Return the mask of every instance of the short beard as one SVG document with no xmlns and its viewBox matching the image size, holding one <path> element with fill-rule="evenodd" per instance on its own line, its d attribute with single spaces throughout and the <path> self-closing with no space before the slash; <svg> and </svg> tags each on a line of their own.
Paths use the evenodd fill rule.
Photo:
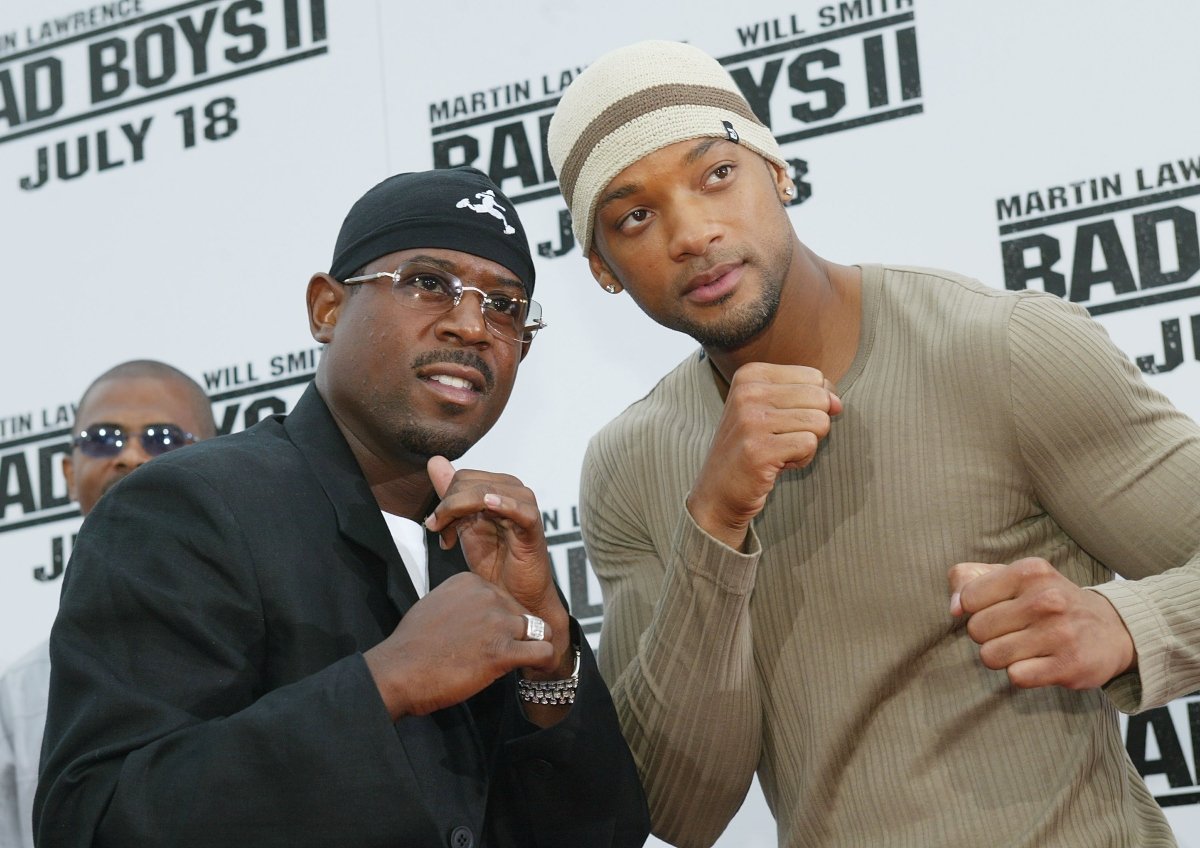
<svg viewBox="0 0 1200 848">
<path fill-rule="evenodd" d="M 683 318 L 677 319 L 675 329 L 685 333 L 690 336 L 706 349 L 725 351 L 738 349 L 751 341 L 768 328 L 775 318 L 781 299 L 781 285 L 767 285 L 758 300 L 733 313 L 727 313 L 719 323 L 705 325 Z"/>
<path fill-rule="evenodd" d="M 702 324 L 685 317 L 678 317 L 672 327 L 687 334 L 708 350 L 729 351 L 743 347 L 770 327 L 778 311 L 781 301 L 783 286 L 792 262 L 794 248 L 793 239 L 781 236 L 785 245 L 763 268 L 762 290 L 755 301 L 735 311 L 727 311 L 718 321 Z M 724 301 L 719 301 L 716 306 L 720 307 Z"/>
<path fill-rule="evenodd" d="M 397 440 L 400 446 L 408 453 L 427 459 L 434 456 L 442 456 L 452 460 L 459 459 L 475 442 L 462 434 L 418 424 L 412 421 L 406 421 L 398 434 Z"/>
<path fill-rule="evenodd" d="M 396 439 L 404 450 L 417 456 L 427 459 L 433 456 L 443 456 L 451 460 L 461 457 L 482 435 L 471 437 L 450 429 L 416 421 L 410 416 L 406 416 L 399 429 Z M 484 393 L 488 395 L 495 387 L 495 377 L 489 365 L 476 353 L 459 350 L 438 350 L 426 352 L 412 359 L 412 367 L 416 368 L 441 362 L 451 362 L 471 366 L 479 372 L 484 381 Z M 448 422 L 462 412 L 462 408 L 452 404 L 446 404 L 442 407 Z M 407 405 L 406 397 L 401 405 Z"/>
</svg>

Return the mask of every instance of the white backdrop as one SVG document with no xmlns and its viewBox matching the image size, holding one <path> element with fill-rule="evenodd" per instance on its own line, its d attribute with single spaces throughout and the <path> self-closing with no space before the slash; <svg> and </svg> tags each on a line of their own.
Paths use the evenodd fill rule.
<svg viewBox="0 0 1200 848">
<path fill-rule="evenodd" d="M 540 0 L 523 4 L 306 0 L 115 0 L 7 0 L 0 12 L 0 247 L 9 306 L 0 394 L 0 666 L 43 638 L 55 611 L 62 567 L 79 521 L 59 470 L 74 402 L 92 377 L 117 362 L 138 357 L 163 358 L 206 384 L 223 429 L 236 429 L 294 403 L 320 355 L 306 329 L 303 296 L 309 273 L 327 268 L 336 230 L 349 204 L 371 184 L 394 172 L 472 161 L 503 182 L 540 251 L 538 294 L 551 325 L 532 347 L 505 418 L 468 458 L 470 464 L 519 474 L 539 494 L 561 581 L 593 635 L 599 629 L 599 593 L 580 545 L 576 515 L 577 471 L 588 437 L 694 347 L 689 340 L 652 325 L 628 300 L 602 294 L 562 225 L 564 209 L 543 151 L 544 126 L 565 83 L 602 51 L 649 36 L 690 41 L 723 59 L 794 159 L 804 200 L 792 210 L 802 240 L 836 262 L 880 261 L 948 267 L 998 286 L 1045 288 L 1086 304 L 1154 383 L 1194 417 L 1200 414 L 1200 242 L 1200 114 L 1192 100 L 1200 75 L 1200 5 L 1189 0 L 968 3 L 934 0 L 679 2 Z M 1197 778 L 1200 698 L 1188 698 L 1126 724 L 1128 747 L 1186 844 L 1200 845 Z M 756 792 L 720 844 L 772 846 L 775 829 Z"/>
</svg>

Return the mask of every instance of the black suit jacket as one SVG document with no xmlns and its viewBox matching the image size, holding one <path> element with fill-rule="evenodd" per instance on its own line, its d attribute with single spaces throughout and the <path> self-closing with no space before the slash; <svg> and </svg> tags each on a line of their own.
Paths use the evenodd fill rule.
<svg viewBox="0 0 1200 848">
<path fill-rule="evenodd" d="M 648 831 L 648 818 L 637 774 L 586 640 L 577 702 L 561 723 L 544 731 L 526 721 L 517 701 L 514 675 L 504 677 L 462 705 L 392 724 L 361 654 L 388 636 L 417 597 L 366 480 L 315 387 L 310 387 L 289 417 L 275 416 L 241 433 L 203 443 L 144 465 L 104 497 L 82 527 L 64 582 L 61 608 L 51 636 L 52 677 L 40 783 L 34 810 L 39 846 L 288 846 L 641 846 Z M 429 546 L 432 574 L 466 568 L 457 549 L 444 554 L 434 540 Z"/>
</svg>

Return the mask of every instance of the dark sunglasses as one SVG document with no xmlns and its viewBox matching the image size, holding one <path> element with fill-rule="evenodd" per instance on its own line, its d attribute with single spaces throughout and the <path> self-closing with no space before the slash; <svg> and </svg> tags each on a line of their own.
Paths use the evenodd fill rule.
<svg viewBox="0 0 1200 848">
<path fill-rule="evenodd" d="M 78 433 L 73 442 L 84 454 L 96 458 L 111 458 L 117 456 L 124 448 L 128 439 L 136 435 L 131 433 L 127 434 L 120 425 L 112 423 L 97 423 Z M 147 455 L 154 457 L 196 442 L 194 435 L 184 431 L 176 425 L 168 423 L 157 423 L 145 426 L 138 435 L 143 449 Z"/>
</svg>

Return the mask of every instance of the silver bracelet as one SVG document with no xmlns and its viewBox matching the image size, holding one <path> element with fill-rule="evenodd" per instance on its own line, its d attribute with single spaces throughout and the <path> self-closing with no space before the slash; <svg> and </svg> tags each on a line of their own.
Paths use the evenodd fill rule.
<svg viewBox="0 0 1200 848">
<path fill-rule="evenodd" d="M 517 681 L 518 694 L 521 700 L 531 703 L 561 705 L 574 703 L 579 680 L 581 649 L 575 646 L 574 670 L 569 678 L 557 680 L 529 680 L 519 677 Z"/>
</svg>

